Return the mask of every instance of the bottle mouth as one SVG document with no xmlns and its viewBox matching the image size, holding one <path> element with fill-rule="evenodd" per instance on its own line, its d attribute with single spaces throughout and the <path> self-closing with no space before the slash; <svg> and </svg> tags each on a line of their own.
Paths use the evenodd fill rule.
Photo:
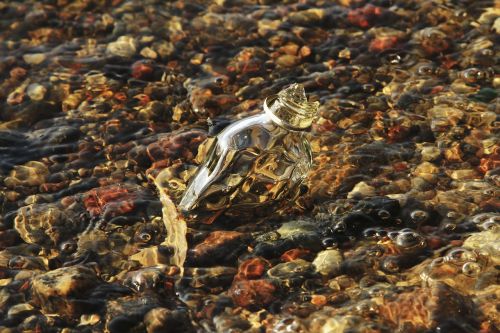
<svg viewBox="0 0 500 333">
<path fill-rule="evenodd" d="M 301 131 L 309 129 L 312 123 L 313 118 L 316 116 L 319 106 L 319 102 L 308 102 L 303 85 L 295 83 L 280 91 L 278 94 L 270 96 L 264 100 L 264 109 L 271 119 L 279 125 L 291 130 L 296 130 Z"/>
</svg>

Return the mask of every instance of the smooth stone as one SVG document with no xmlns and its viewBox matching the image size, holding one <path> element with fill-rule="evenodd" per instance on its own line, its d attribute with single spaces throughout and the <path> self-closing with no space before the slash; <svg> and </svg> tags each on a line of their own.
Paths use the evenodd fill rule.
<svg viewBox="0 0 500 333">
<path fill-rule="evenodd" d="M 491 255 L 496 261 L 500 260 L 500 227 L 495 227 L 488 230 L 473 234 L 463 242 L 463 247 L 468 248 L 474 249 L 479 251 L 483 251 Z"/>
<path fill-rule="evenodd" d="M 413 173 L 417 176 L 422 178 L 427 181 L 431 183 L 434 183 L 438 181 L 437 175 L 439 172 L 439 168 L 433 164 L 429 162 L 423 162 L 416 167 Z"/>
<path fill-rule="evenodd" d="M 47 88 L 42 85 L 37 83 L 32 83 L 34 84 L 30 84 L 27 88 L 27 94 L 32 100 L 37 101 L 43 100 L 47 91 Z"/>
<path fill-rule="evenodd" d="M 227 313 L 223 313 L 215 317 L 214 317 L 213 321 L 217 332 L 223 333 L 224 332 L 243 332 L 248 330 L 252 326 L 248 321 L 244 319 L 239 316 L 232 315 Z"/>
<path fill-rule="evenodd" d="M 417 190 L 420 191 L 427 191 L 432 189 L 434 187 L 433 186 L 430 182 L 426 181 L 424 178 L 418 177 L 416 177 L 411 179 L 411 184 L 412 188 Z"/>
<path fill-rule="evenodd" d="M 274 278 L 285 279 L 304 276 L 304 274 L 308 273 L 311 269 L 311 263 L 302 259 L 297 259 L 292 261 L 279 264 L 268 270 L 267 275 Z"/>
<path fill-rule="evenodd" d="M 159 56 L 158 55 L 154 50 L 149 47 L 145 47 L 140 51 L 140 55 L 146 58 L 155 59 Z"/>
<path fill-rule="evenodd" d="M 153 43 L 152 48 L 161 58 L 166 58 L 173 54 L 175 50 L 175 46 L 171 43 L 169 42 L 163 41 L 161 42 L 157 42 Z"/>
<path fill-rule="evenodd" d="M 94 270 L 82 265 L 75 265 L 75 266 L 59 268 L 37 276 L 32 279 L 32 287 L 33 299 L 39 303 L 45 313 L 56 313 L 60 315 L 65 315 L 72 317 L 80 312 L 79 306 L 79 302 L 72 302 L 76 299 L 84 298 L 87 293 L 99 284 L 99 280 Z"/>
<path fill-rule="evenodd" d="M 334 332 L 345 332 L 353 330 L 357 331 L 360 327 L 364 326 L 362 318 L 357 316 L 334 316 L 332 317 L 327 317 L 323 323 L 324 324 L 319 327 L 314 326 L 313 325 L 314 329 L 319 329 L 315 332 L 323 333 Z M 319 323 L 322 321 L 316 321 Z M 359 331 L 364 331 L 363 329 Z"/>
<path fill-rule="evenodd" d="M 317 225 L 311 221 L 305 220 L 296 220 L 290 222 L 284 223 L 277 231 L 282 239 L 291 239 L 300 234 L 317 234 Z"/>
<path fill-rule="evenodd" d="M 465 180 L 476 179 L 480 178 L 478 174 L 475 170 L 471 169 L 465 169 L 461 170 L 455 170 L 450 173 L 450 178 L 454 179 L 455 180 Z"/>
<path fill-rule="evenodd" d="M 432 146 L 430 147 L 423 147 L 421 151 L 421 156 L 423 161 L 431 162 L 437 160 L 441 155 L 441 151 L 439 148 Z"/>
<path fill-rule="evenodd" d="M 31 65 L 36 65 L 40 64 L 44 61 L 46 60 L 46 55 L 42 53 L 35 53 L 31 54 L 27 54 L 23 55 L 23 60 L 27 63 Z"/>
<path fill-rule="evenodd" d="M 107 54 L 125 58 L 129 58 L 135 55 L 136 51 L 136 43 L 133 37 L 127 36 L 120 36 L 116 41 L 109 44 L 106 49 Z"/>
<path fill-rule="evenodd" d="M 193 328 L 189 319 L 187 312 L 178 310 L 170 310 L 166 308 L 158 307 L 153 309 L 146 313 L 144 317 L 144 321 L 146 328 L 147 333 L 172 333 L 177 332 L 181 333 L 194 332 Z"/>
<path fill-rule="evenodd" d="M 327 249 L 329 250 L 322 251 L 318 253 L 312 264 L 317 272 L 318 272 L 322 275 L 330 277 L 340 274 L 341 263 L 342 265 L 343 259 L 342 255 L 339 250 L 333 249 Z"/>
<path fill-rule="evenodd" d="M 283 67 L 291 67 L 295 66 L 300 63 L 300 58 L 296 56 L 287 54 L 281 56 L 276 59 L 276 64 L 277 64 Z"/>
<path fill-rule="evenodd" d="M 46 179 L 49 174 L 49 171 L 46 165 L 40 162 L 36 161 L 30 161 L 22 165 L 17 165 L 10 173 L 9 177 L 6 177 L 4 181 L 5 185 L 10 188 L 15 188 L 18 186 L 38 186 L 44 183 Z"/>
<path fill-rule="evenodd" d="M 492 30 L 493 30 L 498 34 L 500 34 L 500 17 L 498 18 L 494 21 L 494 22 L 492 26 Z"/>
<path fill-rule="evenodd" d="M 234 282 L 228 292 L 236 305 L 243 307 L 262 307 L 272 302 L 276 299 L 277 289 L 271 282 L 263 279 L 257 280 L 242 280 Z"/>
<path fill-rule="evenodd" d="M 33 310 L 35 309 L 31 304 L 27 303 L 19 303 L 21 304 L 17 304 L 10 307 L 7 313 L 8 318 L 13 318 L 17 317 L 22 316 L 26 317 L 34 312 L 37 312 Z"/>
<path fill-rule="evenodd" d="M 375 190 L 375 188 L 369 185 L 362 181 L 362 182 L 357 183 L 352 190 L 348 193 L 347 197 L 349 198 L 360 197 L 369 197 L 374 196 L 376 195 Z"/>
</svg>

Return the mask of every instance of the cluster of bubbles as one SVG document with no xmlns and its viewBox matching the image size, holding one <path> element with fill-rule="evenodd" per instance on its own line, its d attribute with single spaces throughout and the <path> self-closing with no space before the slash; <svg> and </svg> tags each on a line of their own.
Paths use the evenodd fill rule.
<svg viewBox="0 0 500 333">
<path fill-rule="evenodd" d="M 499 228 L 500 226 L 500 214 L 492 213 L 481 213 L 472 217 L 471 220 L 478 228 L 484 231 Z"/>
<path fill-rule="evenodd" d="M 483 270 L 485 257 L 475 251 L 462 247 L 450 249 L 445 256 L 436 258 L 430 263 L 429 268 L 431 275 L 433 270 L 446 265 L 450 268 L 456 268 L 452 271 L 456 274 L 461 273 L 468 277 L 478 277 Z M 429 274 L 429 271 L 424 274 Z"/>
<path fill-rule="evenodd" d="M 382 228 L 366 228 L 363 233 L 364 238 L 372 240 L 379 241 L 389 240 L 393 242 L 399 249 L 404 250 L 410 250 L 418 248 L 422 248 L 426 246 L 426 242 L 424 237 L 420 234 L 414 230 L 410 228 L 404 228 L 400 230 L 389 230 Z"/>
</svg>

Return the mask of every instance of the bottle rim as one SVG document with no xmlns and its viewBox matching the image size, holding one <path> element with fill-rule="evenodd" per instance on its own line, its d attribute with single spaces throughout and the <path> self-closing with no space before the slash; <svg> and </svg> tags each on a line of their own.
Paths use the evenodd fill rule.
<svg viewBox="0 0 500 333">
<path fill-rule="evenodd" d="M 308 102 L 305 106 L 297 103 L 291 100 L 284 100 L 277 94 L 266 97 L 264 101 L 263 106 L 265 113 L 277 124 L 287 129 L 295 131 L 303 131 L 307 130 L 311 127 L 313 119 L 317 111 L 319 104 L 318 102 Z"/>
</svg>

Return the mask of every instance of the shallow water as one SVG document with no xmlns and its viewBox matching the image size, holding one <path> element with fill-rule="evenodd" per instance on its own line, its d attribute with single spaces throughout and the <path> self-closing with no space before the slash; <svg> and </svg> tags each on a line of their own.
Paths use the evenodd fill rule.
<svg viewBox="0 0 500 333">
<path fill-rule="evenodd" d="M 500 30 L 499 10 L 493 1 L 439 1 L 376 0 L 302 1 L 245 0 L 202 1 L 50 0 L 44 1 L 0 1 L 0 331 L 39 331 L 182 332 L 498 332 L 499 196 L 498 42 Z M 301 197 L 278 215 L 214 216 L 210 223 L 189 223 L 185 228 L 175 208 L 208 148 L 207 140 L 235 120 L 261 112 L 263 100 L 293 82 L 303 83 L 309 98 L 322 104 L 309 135 L 315 163 Z"/>
</svg>

